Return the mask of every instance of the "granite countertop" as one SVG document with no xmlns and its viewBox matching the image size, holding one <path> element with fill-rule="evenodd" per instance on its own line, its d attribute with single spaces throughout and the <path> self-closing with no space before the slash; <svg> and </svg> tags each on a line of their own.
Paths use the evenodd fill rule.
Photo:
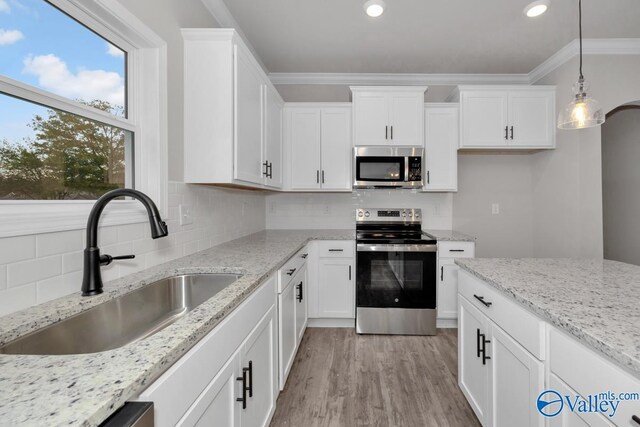
<svg viewBox="0 0 640 427">
<path fill-rule="evenodd" d="M 422 231 L 435 238 L 439 241 L 447 241 L 470 242 L 475 242 L 477 238 L 452 230 L 439 230 L 427 229 Z"/>
<path fill-rule="evenodd" d="M 552 259 L 479 259 L 457 259 L 456 263 L 462 268 L 489 284 L 555 326 L 567 332 L 582 342 L 640 377 L 640 290 L 640 267 L 615 261 L 600 260 Z"/>
<path fill-rule="evenodd" d="M 353 230 L 307 230 L 273 231 L 268 230 L 222 244 L 213 248 L 148 269 L 105 284 L 105 293 L 94 297 L 82 297 L 78 293 L 0 318 L 0 345 L 30 332 L 68 317 L 152 282 L 171 276 L 192 273 L 236 273 L 244 276 L 176 322 L 152 336 L 117 349 L 94 354 L 55 356 L 0 355 L 0 424 L 27 426 L 97 426 L 127 400 L 137 396 L 235 308 L 270 275 L 276 271 L 311 239 L 324 240 L 350 240 L 355 238 Z"/>
</svg>

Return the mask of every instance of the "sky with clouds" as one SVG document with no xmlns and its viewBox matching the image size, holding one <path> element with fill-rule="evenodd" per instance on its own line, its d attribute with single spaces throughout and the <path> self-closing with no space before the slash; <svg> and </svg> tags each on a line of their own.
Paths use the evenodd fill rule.
<svg viewBox="0 0 640 427">
<path fill-rule="evenodd" d="M 98 99 L 122 106 L 125 98 L 124 70 L 125 59 L 122 51 L 42 0 L 0 0 L 0 75 L 14 79 L 71 99 L 93 100 Z M 23 138 L 32 136 L 32 130 L 27 126 L 34 114 L 45 114 L 45 108 L 9 97 L 0 93 L 0 139 L 18 142 Z"/>
</svg>

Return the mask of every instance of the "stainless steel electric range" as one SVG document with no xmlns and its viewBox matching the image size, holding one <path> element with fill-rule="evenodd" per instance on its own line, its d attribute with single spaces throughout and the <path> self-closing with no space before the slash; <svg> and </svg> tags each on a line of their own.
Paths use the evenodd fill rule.
<svg viewBox="0 0 640 427">
<path fill-rule="evenodd" d="M 435 335 L 436 329 L 437 242 L 422 232 L 421 226 L 422 218 L 420 209 L 363 209 L 356 210 L 356 241 L 357 247 L 356 270 L 356 329 L 359 334 Z"/>
</svg>

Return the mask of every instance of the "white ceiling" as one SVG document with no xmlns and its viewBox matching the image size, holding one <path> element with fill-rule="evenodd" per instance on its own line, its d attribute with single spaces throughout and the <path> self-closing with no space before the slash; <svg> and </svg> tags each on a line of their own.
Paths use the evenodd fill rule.
<svg viewBox="0 0 640 427">
<path fill-rule="evenodd" d="M 260 57 L 269 72 L 364 73 L 527 73 L 577 37 L 577 0 L 553 0 L 547 13 L 535 19 L 526 18 L 521 10 L 532 0 L 386 0 L 387 7 L 382 17 L 376 19 L 367 17 L 362 8 L 363 0 L 225 0 L 227 7 Z M 640 38 L 640 0 L 583 0 L 584 38 Z"/>
</svg>

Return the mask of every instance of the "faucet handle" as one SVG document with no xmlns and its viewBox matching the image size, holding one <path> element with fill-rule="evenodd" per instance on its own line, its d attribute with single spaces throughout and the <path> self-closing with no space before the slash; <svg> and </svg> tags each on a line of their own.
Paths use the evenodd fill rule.
<svg viewBox="0 0 640 427">
<path fill-rule="evenodd" d="M 111 264 L 114 260 L 118 260 L 133 259 L 135 258 L 135 255 L 131 255 L 113 256 L 104 254 L 106 255 L 100 255 L 100 264 L 104 266 Z"/>
</svg>

